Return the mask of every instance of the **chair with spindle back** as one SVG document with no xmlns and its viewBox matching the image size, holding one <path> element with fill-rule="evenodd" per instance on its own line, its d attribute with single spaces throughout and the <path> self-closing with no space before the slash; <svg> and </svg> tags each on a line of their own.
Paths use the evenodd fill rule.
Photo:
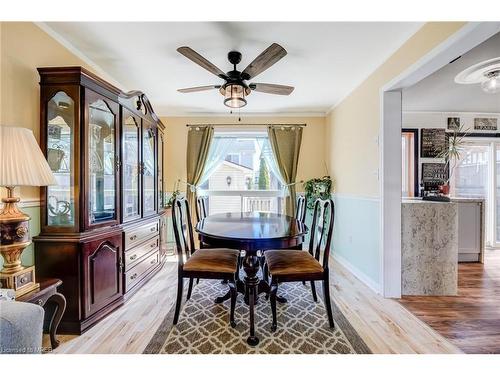
<svg viewBox="0 0 500 375">
<path fill-rule="evenodd" d="M 334 329 L 334 324 L 330 300 L 329 283 L 329 267 L 328 263 L 334 222 L 334 205 L 332 199 L 317 199 L 314 206 L 313 219 L 310 234 L 310 238 L 308 251 L 284 250 L 270 250 L 265 252 L 266 264 L 268 268 L 271 279 L 271 284 L 270 299 L 273 318 L 272 331 L 275 331 L 277 327 L 276 306 L 277 292 L 279 283 L 300 281 L 310 281 L 313 287 L 315 281 L 323 281 L 324 302 L 327 313 L 330 327 Z M 314 287 L 312 288 L 314 301 L 317 302 L 317 298 Z"/>
<path fill-rule="evenodd" d="M 176 198 L 173 203 L 172 210 L 172 214 L 174 234 L 177 248 L 178 262 L 178 286 L 174 320 L 173 324 L 177 324 L 182 300 L 183 286 L 184 278 L 189 278 L 189 284 L 187 300 L 190 299 L 194 278 L 205 279 L 209 279 L 228 280 L 231 298 L 230 319 L 231 326 L 235 328 L 234 313 L 237 294 L 235 281 L 238 270 L 238 264 L 239 250 L 220 248 L 216 248 L 197 250 L 194 244 L 193 230 L 188 202 L 185 198 Z"/>
</svg>

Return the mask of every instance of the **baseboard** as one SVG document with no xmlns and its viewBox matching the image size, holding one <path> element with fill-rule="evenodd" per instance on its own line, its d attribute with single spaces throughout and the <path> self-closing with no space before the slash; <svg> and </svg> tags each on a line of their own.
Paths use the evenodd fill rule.
<svg viewBox="0 0 500 375">
<path fill-rule="evenodd" d="M 377 294 L 381 294 L 381 288 L 379 284 L 375 282 L 364 273 L 340 255 L 333 253 L 333 259 L 339 263 L 351 273 L 359 280 L 367 286 Z"/>
</svg>

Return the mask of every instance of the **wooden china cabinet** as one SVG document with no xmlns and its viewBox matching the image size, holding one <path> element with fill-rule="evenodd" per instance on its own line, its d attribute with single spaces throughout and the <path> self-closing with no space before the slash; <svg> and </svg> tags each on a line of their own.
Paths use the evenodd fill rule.
<svg viewBox="0 0 500 375">
<path fill-rule="evenodd" d="M 61 292 L 67 298 L 67 308 L 60 325 L 60 332 L 80 334 L 123 303 L 161 268 L 166 256 L 165 206 L 163 186 L 164 125 L 155 114 L 145 94 L 139 91 L 125 93 L 81 67 L 59 67 L 55 68 L 39 68 L 41 92 L 40 113 L 40 144 L 59 185 L 41 188 L 41 234 L 34 238 L 37 276 L 58 278 L 63 281 Z"/>
</svg>

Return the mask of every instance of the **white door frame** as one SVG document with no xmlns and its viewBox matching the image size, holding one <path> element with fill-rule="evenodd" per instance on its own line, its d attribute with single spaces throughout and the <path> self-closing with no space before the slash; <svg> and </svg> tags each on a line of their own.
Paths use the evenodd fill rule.
<svg viewBox="0 0 500 375">
<path fill-rule="evenodd" d="M 379 148 L 381 209 L 380 214 L 380 283 L 384 297 L 400 298 L 401 294 L 401 192 L 402 188 L 401 175 L 401 167 L 402 89 L 415 84 L 500 31 L 500 22 L 470 22 L 398 76 L 385 85 L 380 90 L 380 115 Z"/>
</svg>

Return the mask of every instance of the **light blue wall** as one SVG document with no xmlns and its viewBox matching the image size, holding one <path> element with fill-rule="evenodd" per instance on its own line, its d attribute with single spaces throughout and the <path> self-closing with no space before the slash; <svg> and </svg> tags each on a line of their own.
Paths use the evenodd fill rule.
<svg viewBox="0 0 500 375">
<path fill-rule="evenodd" d="M 40 232 L 40 207 L 22 207 L 21 209 L 24 213 L 28 214 L 31 218 L 29 225 L 30 225 L 30 232 L 31 236 L 37 236 Z M 23 251 L 22 256 L 22 264 L 26 266 L 30 266 L 34 264 L 34 246 L 35 245 L 31 244 Z M 3 267 L 3 257 L 0 256 L 0 268 Z"/>
<path fill-rule="evenodd" d="M 380 219 L 379 215 L 380 205 L 380 201 L 375 198 L 337 196 L 333 196 L 335 204 L 335 215 L 333 245 L 332 252 L 338 255 L 359 271 L 375 285 L 379 285 L 380 275 L 380 230 L 379 225 Z"/>
</svg>

